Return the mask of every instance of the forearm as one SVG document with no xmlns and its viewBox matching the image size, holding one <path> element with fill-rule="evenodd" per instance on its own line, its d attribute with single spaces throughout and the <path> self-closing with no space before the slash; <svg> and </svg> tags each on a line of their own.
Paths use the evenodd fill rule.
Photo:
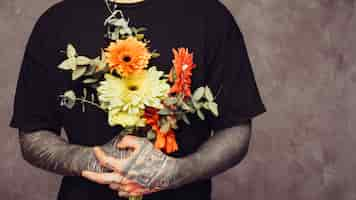
<svg viewBox="0 0 356 200">
<path fill-rule="evenodd" d="M 179 167 L 176 183 L 175 185 L 179 186 L 195 181 L 210 178 L 223 172 L 233 167 L 240 162 L 244 158 L 247 153 L 251 134 L 251 122 L 247 122 L 240 126 L 235 127 L 223 130 L 217 133 L 213 136 L 205 143 L 198 149 L 198 151 L 189 156 L 182 159 L 177 162 L 180 162 Z"/>
<path fill-rule="evenodd" d="M 20 141 L 22 153 L 25 160 L 37 167 L 57 174 L 68 176 L 80 176 L 83 170 L 88 170 L 98 172 L 104 171 L 104 168 L 101 167 L 98 162 L 91 147 L 69 144 L 61 137 L 53 134 L 47 131 L 38 131 L 36 132 L 24 134 L 20 132 Z M 104 149 L 111 154 L 119 154 L 115 146 L 108 143 Z"/>
</svg>

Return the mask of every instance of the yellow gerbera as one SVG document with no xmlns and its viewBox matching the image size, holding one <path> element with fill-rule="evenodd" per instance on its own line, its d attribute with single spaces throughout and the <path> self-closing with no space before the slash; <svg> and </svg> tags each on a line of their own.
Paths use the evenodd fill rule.
<svg viewBox="0 0 356 200">
<path fill-rule="evenodd" d="M 114 70 L 122 76 L 127 76 L 132 73 L 146 68 L 148 64 L 151 57 L 151 54 L 146 46 L 146 43 L 142 42 L 138 40 L 134 37 L 129 37 L 124 40 L 118 40 L 115 42 L 111 42 L 109 46 L 105 50 L 105 56 L 109 65 L 111 73 Z"/>
<path fill-rule="evenodd" d="M 142 117 L 141 119 L 141 113 L 135 114 L 130 114 L 126 112 L 122 112 L 121 113 L 120 108 L 115 108 L 109 111 L 109 119 L 108 117 L 109 125 L 111 126 L 120 125 L 123 127 L 144 127 L 145 125 L 145 121 Z"/>
<path fill-rule="evenodd" d="M 154 67 L 152 67 L 147 70 L 140 71 L 132 74 L 126 77 L 117 77 L 110 74 L 105 74 L 105 80 L 101 82 L 99 87 L 97 88 L 99 100 L 102 108 L 109 110 L 109 117 L 111 114 L 109 121 L 110 125 L 119 125 L 126 126 L 128 123 L 120 121 L 125 117 L 130 118 L 131 122 L 136 120 L 131 120 L 133 116 L 142 118 L 144 108 L 147 106 L 160 109 L 163 106 L 161 102 L 163 98 L 167 97 L 170 87 L 166 79 L 162 79 L 163 72 L 159 71 Z M 134 125 L 139 125 L 139 119 Z M 126 117 L 123 113 L 127 113 Z M 120 117 L 116 116 L 120 114 Z"/>
</svg>

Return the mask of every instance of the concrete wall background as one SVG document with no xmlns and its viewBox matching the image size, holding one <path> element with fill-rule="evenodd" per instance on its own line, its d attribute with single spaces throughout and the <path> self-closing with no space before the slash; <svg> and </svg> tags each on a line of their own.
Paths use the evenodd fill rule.
<svg viewBox="0 0 356 200">
<path fill-rule="evenodd" d="M 356 67 L 356 9 L 354 0 L 224 0 L 225 4 L 231 9 L 244 33 L 260 89 L 269 112 L 254 121 L 254 133 L 249 155 L 240 165 L 215 179 L 214 186 L 214 200 L 232 200 L 241 199 L 248 200 L 275 199 L 302 200 L 306 199 L 321 200 L 356 200 L 356 158 L 353 153 L 356 143 L 356 136 L 353 131 L 356 127 Z M 0 0 L 0 68 L 0 124 L 1 128 L 0 139 L 0 198 L 6 200 L 54 200 L 58 189 L 59 177 L 34 168 L 21 159 L 16 132 L 8 127 L 17 75 L 25 43 L 36 19 L 43 11 L 58 0 L 27 1 L 23 0 Z"/>
</svg>

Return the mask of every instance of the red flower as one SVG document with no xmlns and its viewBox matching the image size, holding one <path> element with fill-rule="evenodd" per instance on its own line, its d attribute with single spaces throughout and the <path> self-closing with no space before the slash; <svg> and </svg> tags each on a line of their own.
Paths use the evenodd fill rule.
<svg viewBox="0 0 356 200">
<path fill-rule="evenodd" d="M 170 90 L 170 93 L 181 93 L 185 96 L 191 96 L 191 82 L 192 71 L 196 66 L 193 62 L 193 54 L 189 53 L 188 49 L 182 48 L 177 49 L 179 50 L 173 49 L 174 58 L 173 61 L 173 67 L 169 74 L 169 81 L 174 83 Z"/>
<path fill-rule="evenodd" d="M 155 146 L 155 148 L 160 149 L 168 154 L 172 153 L 178 150 L 178 146 L 176 140 L 174 131 L 170 129 L 169 131 L 165 133 L 161 131 L 160 127 L 159 126 L 160 115 L 158 113 L 158 109 L 157 109 L 149 107 L 145 109 L 144 117 L 146 120 L 146 124 L 147 124 L 152 127 L 152 129 L 156 135 Z"/>
</svg>

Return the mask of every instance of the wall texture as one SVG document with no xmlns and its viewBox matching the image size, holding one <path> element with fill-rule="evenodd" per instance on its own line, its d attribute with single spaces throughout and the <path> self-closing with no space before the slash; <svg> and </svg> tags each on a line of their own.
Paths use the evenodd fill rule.
<svg viewBox="0 0 356 200">
<path fill-rule="evenodd" d="M 356 90 L 356 9 L 354 0 L 223 0 L 235 16 L 245 36 L 258 83 L 269 112 L 254 120 L 254 132 L 249 155 L 239 166 L 216 178 L 214 182 L 214 200 L 233 200 L 237 199 L 252 200 L 275 199 L 302 200 L 356 200 L 356 158 L 353 153 L 356 145 L 356 136 L 353 131 L 356 127 Z M 8 127 L 17 75 L 25 43 L 36 19 L 43 11 L 58 0 L 27 1 L 23 0 L 0 0 L 0 70 L 0 124 L 1 128 L 0 139 L 0 197 L 5 200 L 46 200 L 55 199 L 60 177 L 34 168 L 22 160 L 19 149 L 16 131 Z"/>
</svg>

